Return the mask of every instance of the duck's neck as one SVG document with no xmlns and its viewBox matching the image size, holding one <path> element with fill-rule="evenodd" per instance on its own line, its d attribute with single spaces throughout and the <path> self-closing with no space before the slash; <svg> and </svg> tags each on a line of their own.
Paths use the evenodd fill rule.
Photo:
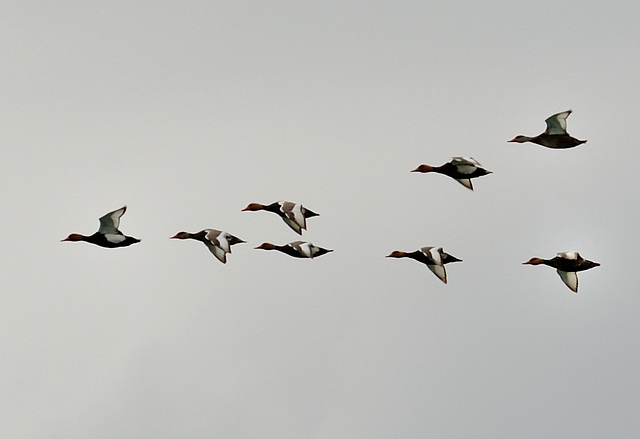
<svg viewBox="0 0 640 439">
<path fill-rule="evenodd" d="M 281 207 L 279 203 L 278 202 L 274 202 L 274 203 L 268 205 L 264 205 L 262 209 L 268 211 L 276 213 L 281 213 Z"/>
</svg>

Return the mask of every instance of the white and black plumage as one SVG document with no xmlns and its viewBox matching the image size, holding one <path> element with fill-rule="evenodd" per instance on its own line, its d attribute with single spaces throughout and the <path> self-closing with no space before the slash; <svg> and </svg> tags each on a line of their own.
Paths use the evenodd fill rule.
<svg viewBox="0 0 640 439">
<path fill-rule="evenodd" d="M 573 292 L 578 293 L 578 281 L 577 272 L 587 270 L 601 265 L 600 264 L 592 261 L 587 260 L 581 257 L 579 253 L 575 251 L 557 253 L 557 256 L 549 260 L 535 257 L 524 263 L 526 265 L 539 265 L 543 264 L 555 268 L 560 277 L 563 281 Z"/>
<path fill-rule="evenodd" d="M 304 258 L 311 259 L 333 251 L 332 250 L 319 247 L 309 242 L 299 241 L 295 241 L 282 246 L 281 246 L 266 242 L 255 248 L 257 249 L 270 250 L 276 250 L 296 258 Z"/>
<path fill-rule="evenodd" d="M 268 205 L 264 205 L 259 203 L 251 203 L 241 211 L 255 211 L 264 210 L 278 214 L 290 228 L 300 235 L 302 235 L 302 231 L 306 229 L 306 219 L 320 215 L 306 208 L 300 204 L 287 201 L 278 201 Z"/>
<path fill-rule="evenodd" d="M 451 161 L 440 166 L 436 167 L 424 164 L 411 171 L 425 173 L 433 172 L 442 174 L 451 177 L 467 188 L 473 190 L 471 179 L 487 175 L 493 172 L 483 168 L 479 162 L 470 157 L 453 157 Z"/>
<path fill-rule="evenodd" d="M 412 252 L 394 251 L 386 257 L 399 258 L 411 258 L 426 265 L 443 283 L 447 284 L 447 275 L 445 267 L 445 264 L 463 261 L 443 251 L 442 247 L 423 247 L 420 249 Z"/>
<path fill-rule="evenodd" d="M 92 235 L 86 236 L 74 233 L 60 241 L 85 241 L 103 247 L 110 248 L 125 247 L 141 241 L 139 239 L 124 235 L 118 230 L 120 219 L 126 211 L 126 205 L 121 208 L 113 211 L 99 218 L 100 225 L 98 231 Z"/>
<path fill-rule="evenodd" d="M 222 263 L 226 263 L 226 255 L 231 252 L 231 246 L 235 244 L 243 243 L 247 242 L 235 236 L 223 231 L 212 229 L 205 229 L 196 233 L 180 232 L 169 238 L 172 239 L 193 239 L 203 242 L 215 257 Z"/>
</svg>

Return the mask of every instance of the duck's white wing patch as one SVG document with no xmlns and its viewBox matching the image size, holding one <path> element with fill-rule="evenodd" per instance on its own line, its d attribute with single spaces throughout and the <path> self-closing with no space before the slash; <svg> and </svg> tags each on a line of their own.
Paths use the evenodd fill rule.
<svg viewBox="0 0 640 439">
<path fill-rule="evenodd" d="M 567 272 L 559 270 L 557 270 L 557 272 L 563 281 L 572 291 L 577 293 L 578 291 L 578 277 L 576 272 Z"/>
<path fill-rule="evenodd" d="M 226 263 L 226 255 L 228 253 L 221 248 L 216 245 L 211 244 L 207 244 L 207 246 L 211 252 L 220 262 L 225 263 Z"/>
<path fill-rule="evenodd" d="M 428 264 L 427 266 L 442 282 L 446 284 L 447 282 L 447 278 L 446 271 L 444 265 L 436 265 Z"/>
<path fill-rule="evenodd" d="M 567 124 L 566 120 L 573 110 L 569 110 L 564 112 L 558 113 L 550 117 L 545 120 L 547 127 L 545 133 L 553 135 L 558 134 L 567 134 Z"/>
<path fill-rule="evenodd" d="M 295 241 L 287 244 L 296 250 L 301 256 L 308 258 L 312 258 L 317 250 L 313 244 L 301 241 Z"/>
<path fill-rule="evenodd" d="M 473 186 L 471 180 L 472 179 L 456 179 L 458 182 L 467 188 L 471 190 L 473 190 Z"/>
<path fill-rule="evenodd" d="M 427 255 L 435 265 L 442 265 L 442 254 L 443 250 L 441 247 L 437 248 L 433 247 L 429 247 L 427 252 Z"/>
<path fill-rule="evenodd" d="M 287 225 L 293 229 L 298 234 L 302 235 L 302 230 L 306 228 L 306 222 L 303 214 L 301 205 L 286 201 L 279 201 L 280 209 L 283 214 L 283 219 Z"/>
<path fill-rule="evenodd" d="M 464 164 L 462 165 L 458 165 L 457 167 L 457 171 L 463 174 L 468 175 L 474 173 L 477 169 L 478 168 L 474 165 L 468 165 Z"/>
<path fill-rule="evenodd" d="M 480 163 L 478 163 L 475 159 L 466 157 L 453 157 L 450 163 L 456 167 L 457 171 L 463 174 L 471 174 L 476 171 L 477 168 L 481 167 Z"/>
<path fill-rule="evenodd" d="M 126 238 L 125 236 L 119 233 L 105 233 L 104 235 L 106 240 L 112 243 L 117 244 L 123 242 Z"/>
<path fill-rule="evenodd" d="M 226 238 L 225 233 L 218 230 L 210 229 L 206 229 L 207 233 L 205 236 L 205 244 L 212 254 L 222 263 L 226 263 L 226 254 L 230 252 L 230 244 Z"/>
<path fill-rule="evenodd" d="M 297 233 L 301 235 L 302 235 L 302 227 L 294 220 L 293 220 L 287 216 L 288 217 L 283 217 L 284 222 Z"/>
<path fill-rule="evenodd" d="M 478 161 L 471 157 L 453 157 L 451 161 L 452 164 L 458 166 L 467 166 L 480 167 L 482 166 Z"/>
<path fill-rule="evenodd" d="M 291 223 L 296 224 L 292 228 L 300 233 L 302 229 L 306 229 L 306 220 L 304 216 L 303 210 L 303 206 L 300 204 L 295 204 L 289 203 L 290 205 L 284 212 Z"/>
<path fill-rule="evenodd" d="M 302 243 L 299 248 L 301 252 L 305 257 L 309 258 L 313 258 L 314 254 L 318 251 L 317 250 L 311 243 Z"/>
<path fill-rule="evenodd" d="M 119 227 L 120 218 L 124 214 L 126 210 L 126 206 L 123 207 L 107 214 L 103 216 L 99 219 L 100 224 L 99 228 L 99 232 L 105 234 L 116 232 Z"/>
<path fill-rule="evenodd" d="M 214 245 L 218 247 L 225 252 L 230 253 L 231 251 L 231 247 L 228 240 L 229 235 L 225 232 L 220 231 L 211 229 L 209 229 L 206 235 L 205 234 L 206 239 Z"/>
<path fill-rule="evenodd" d="M 570 260 L 576 260 L 580 259 L 580 256 L 578 252 L 572 251 L 568 251 L 570 252 L 561 252 L 557 253 L 558 257 Z"/>
<path fill-rule="evenodd" d="M 316 255 L 320 250 L 320 248 L 310 243 L 309 242 L 310 251 L 312 255 L 312 258 L 316 256 Z"/>
</svg>

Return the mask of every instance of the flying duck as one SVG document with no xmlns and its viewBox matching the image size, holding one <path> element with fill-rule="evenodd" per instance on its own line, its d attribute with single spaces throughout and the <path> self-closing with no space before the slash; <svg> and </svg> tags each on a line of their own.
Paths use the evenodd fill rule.
<svg viewBox="0 0 640 439">
<path fill-rule="evenodd" d="M 535 137 L 531 137 L 520 135 L 509 141 L 520 143 L 531 142 L 546 147 L 554 149 L 563 149 L 572 148 L 587 142 L 587 140 L 579 140 L 571 136 L 567 132 L 567 124 L 566 120 L 573 110 L 569 110 L 551 116 L 545 120 L 547 127 L 545 132 Z"/>
<path fill-rule="evenodd" d="M 266 242 L 255 248 L 256 249 L 271 250 L 276 250 L 296 258 L 307 258 L 311 259 L 333 251 L 325 248 L 318 247 L 311 243 L 302 241 L 295 241 L 288 244 L 281 246 Z"/>
<path fill-rule="evenodd" d="M 222 263 L 226 263 L 226 255 L 231 252 L 231 245 L 247 242 L 226 232 L 213 229 L 205 229 L 196 233 L 180 232 L 169 238 L 172 239 L 193 239 L 203 242 L 215 257 Z"/>
<path fill-rule="evenodd" d="M 447 275 L 444 265 L 453 262 L 461 262 L 463 261 L 449 254 L 445 253 L 441 247 L 423 247 L 420 249 L 412 252 L 394 251 L 385 257 L 402 258 L 406 257 L 413 259 L 426 265 L 443 283 L 447 284 Z"/>
<path fill-rule="evenodd" d="M 410 172 L 419 172 L 423 173 L 434 172 L 442 174 L 451 177 L 469 189 L 473 190 L 471 179 L 487 175 L 493 172 L 482 168 L 479 162 L 472 158 L 462 157 L 453 157 L 451 161 L 440 166 L 435 167 L 423 164 Z"/>
<path fill-rule="evenodd" d="M 557 253 L 557 256 L 549 260 L 535 257 L 522 264 L 533 265 L 539 265 L 543 264 L 555 268 L 563 281 L 573 292 L 578 293 L 578 281 L 577 272 L 587 270 L 601 265 L 599 264 L 582 258 L 578 252 L 571 251 L 573 252 L 563 252 Z"/>
<path fill-rule="evenodd" d="M 88 236 L 73 233 L 66 238 L 61 240 L 61 242 L 68 241 L 85 241 L 103 247 L 111 248 L 124 247 L 140 242 L 139 239 L 123 235 L 118 229 L 121 217 L 127 211 L 125 206 L 99 218 L 100 225 L 98 231 L 92 235 Z"/>
<path fill-rule="evenodd" d="M 290 228 L 300 235 L 302 235 L 302 231 L 306 229 L 306 219 L 312 217 L 319 216 L 319 214 L 315 213 L 299 204 L 287 201 L 278 201 L 268 205 L 264 205 L 259 203 L 251 203 L 241 211 L 255 211 L 264 210 L 278 214 Z"/>
</svg>

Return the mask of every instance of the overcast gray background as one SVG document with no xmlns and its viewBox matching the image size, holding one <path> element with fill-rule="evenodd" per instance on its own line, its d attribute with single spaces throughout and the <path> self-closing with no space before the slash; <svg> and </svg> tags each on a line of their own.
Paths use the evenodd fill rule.
<svg viewBox="0 0 640 439">
<path fill-rule="evenodd" d="M 0 429 L 4 438 L 603 438 L 636 436 L 640 428 L 640 303 L 637 262 L 638 224 L 637 194 L 640 8 L 638 2 L 376 1 L 166 1 L 8 1 L 0 13 L 2 163 L 0 194 L 4 211 L 0 267 Z M 252 249 L 264 241 L 282 244 L 299 238 L 276 215 L 241 211 L 249 202 L 268 203 L 282 199 L 300 202 L 321 215 L 310 220 L 304 238 L 335 252 L 314 260 L 297 260 L 278 253 Z M 143 241 L 126 249 L 105 249 L 83 243 L 60 243 L 70 232 L 94 233 L 101 215 L 127 204 L 120 230 Z M 568 131 L 588 144 L 564 152 L 505 142 L 518 134 L 539 135 L 549 115 L 572 108 Z M 550 257 L 572 249 L 603 266 L 580 274 L 580 293 L 573 294 L 550 267 L 521 266 L 532 256 Z M 473 193 L 445 176 L 409 173 L 420 163 L 439 165 L 458 155 L 472 156 L 495 174 L 475 180 Z M 207 227 L 222 229 L 249 241 L 236 247 L 224 266 L 199 242 L 167 239 L 180 230 L 194 232 Z M 393 250 L 410 250 L 437 245 L 465 261 L 448 266 L 448 286 L 415 261 L 384 258 Z"/>
</svg>

